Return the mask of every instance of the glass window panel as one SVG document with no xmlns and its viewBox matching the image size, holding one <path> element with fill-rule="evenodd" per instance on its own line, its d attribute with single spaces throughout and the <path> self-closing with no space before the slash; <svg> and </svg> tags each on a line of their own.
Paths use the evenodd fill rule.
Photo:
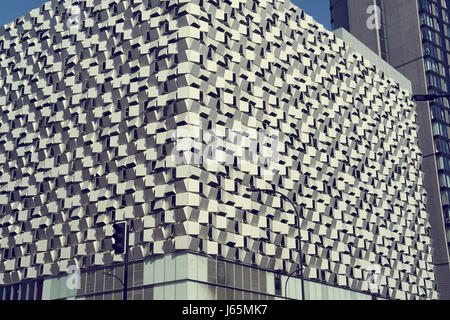
<svg viewBox="0 0 450 320">
<path fill-rule="evenodd" d="M 113 294 L 111 293 L 107 294 L 104 295 L 104 300 L 113 300 Z"/>
<path fill-rule="evenodd" d="M 314 283 L 315 289 L 316 300 L 322 300 L 322 292 L 320 286 L 320 284 L 318 283 Z"/>
<path fill-rule="evenodd" d="M 103 300 L 103 293 L 99 294 L 97 294 L 93 296 L 94 300 Z"/>
<path fill-rule="evenodd" d="M 86 280 L 86 273 L 84 272 L 81 273 L 80 289 L 77 290 L 77 296 L 83 295 L 85 294 Z"/>
<path fill-rule="evenodd" d="M 175 284 L 175 299 L 178 300 L 187 300 L 188 298 L 188 289 L 187 282 L 181 282 L 183 283 L 179 283 Z"/>
<path fill-rule="evenodd" d="M 311 292 L 310 283 L 309 281 L 305 281 L 305 298 L 306 300 L 310 300 L 312 299 L 311 296 Z"/>
<path fill-rule="evenodd" d="M 20 300 L 27 300 L 27 284 L 28 283 L 24 282 L 20 284 Z M 1 297 L 0 299 L 1 301 Z"/>
<path fill-rule="evenodd" d="M 299 298 L 297 297 L 298 293 L 297 288 L 297 278 L 293 277 L 292 276 L 289 280 L 289 284 L 291 292 L 290 296 L 295 299 Z"/>
<path fill-rule="evenodd" d="M 234 289 L 226 288 L 226 300 L 232 300 L 236 299 L 234 297 L 234 291 L 235 291 Z"/>
<path fill-rule="evenodd" d="M 104 277 L 103 270 L 97 270 L 95 273 L 95 292 L 103 292 L 104 290 Z"/>
<path fill-rule="evenodd" d="M 144 275 L 143 284 L 145 285 L 154 283 L 154 260 L 144 261 Z"/>
<path fill-rule="evenodd" d="M 274 295 L 275 293 L 274 273 L 270 272 L 266 272 L 266 279 L 267 289 L 267 293 Z"/>
<path fill-rule="evenodd" d="M 19 291 L 20 287 L 19 284 L 15 284 L 14 286 L 13 284 L 13 299 L 11 300 L 18 300 L 19 298 Z"/>
<path fill-rule="evenodd" d="M 127 288 L 131 288 L 133 285 L 133 280 L 134 268 L 135 264 L 129 264 L 128 267 L 127 277 L 128 279 Z M 124 281 L 123 279 L 122 281 Z"/>
<path fill-rule="evenodd" d="M 137 289 L 133 289 L 132 292 L 132 299 L 135 300 L 143 300 L 143 289 L 141 288 Z"/>
<path fill-rule="evenodd" d="M 310 299 L 312 300 L 316 300 L 315 285 L 314 281 L 309 283 L 310 293 L 309 291 L 310 295 Z"/>
<path fill-rule="evenodd" d="M 121 290 L 123 289 L 123 285 L 122 284 L 119 280 L 120 279 L 123 279 L 124 273 L 124 267 L 123 265 L 115 268 L 114 269 L 114 275 L 117 277 L 113 277 L 114 285 L 114 289 L 117 290 Z M 119 279 L 117 279 L 118 277 Z"/>
<path fill-rule="evenodd" d="M 194 282 L 190 281 L 188 281 L 187 284 L 187 292 L 188 296 L 187 299 L 190 300 L 198 300 L 198 294 L 197 290 L 198 284 Z"/>
<path fill-rule="evenodd" d="M 197 279 L 200 281 L 202 281 L 207 282 L 207 278 L 208 274 L 207 270 L 207 257 L 202 256 L 198 256 L 198 275 Z"/>
<path fill-rule="evenodd" d="M 153 294 L 154 292 L 154 300 L 164 300 L 164 286 L 162 285 L 157 285 L 153 287 L 154 289 Z"/>
<path fill-rule="evenodd" d="M 52 279 L 51 292 L 51 299 L 59 299 L 65 297 L 66 297 L 65 292 L 67 289 L 66 281 L 66 277 L 58 277 L 60 278 L 56 278 Z"/>
<path fill-rule="evenodd" d="M 165 275 L 164 280 L 165 282 L 174 281 L 175 279 L 175 256 L 173 255 L 166 255 L 164 258 L 164 262 L 165 264 L 164 269 Z"/>
<path fill-rule="evenodd" d="M 283 275 L 281 278 L 280 285 L 281 283 L 281 295 L 285 297 L 287 296 L 289 298 L 293 298 L 293 293 L 292 285 L 293 281 L 290 281 L 293 279 L 290 279 L 286 284 L 286 281 L 287 277 Z M 287 288 L 286 286 L 287 284 Z"/>
<path fill-rule="evenodd" d="M 95 273 L 91 271 L 89 271 L 87 272 L 86 287 L 86 294 L 94 293 L 95 289 Z"/>
<path fill-rule="evenodd" d="M 153 298 L 153 294 L 154 290 L 153 287 L 147 287 L 145 288 L 144 289 L 144 300 L 153 300 L 154 296 Z"/>
<path fill-rule="evenodd" d="M 345 299 L 347 300 L 351 300 L 351 291 L 349 290 L 345 290 Z"/>
<path fill-rule="evenodd" d="M 251 288 L 251 275 L 250 268 L 243 266 L 243 289 L 250 290 Z"/>
<path fill-rule="evenodd" d="M 261 300 L 260 295 L 258 293 L 254 292 L 250 293 L 252 294 L 252 298 L 250 299 L 255 300 Z"/>
<path fill-rule="evenodd" d="M 103 273 L 104 283 L 104 287 L 105 291 L 113 290 L 114 278 L 110 276 Z M 113 274 L 113 269 L 107 269 L 103 271 L 109 273 Z"/>
<path fill-rule="evenodd" d="M 251 268 L 251 290 L 257 292 L 259 291 L 259 270 L 255 268 Z"/>
<path fill-rule="evenodd" d="M 226 280 L 225 279 L 225 262 L 221 261 L 217 261 L 217 283 L 221 284 L 225 284 Z M 218 298 L 221 300 L 223 299 Z"/>
<path fill-rule="evenodd" d="M 63 277 L 63 280 L 61 284 L 61 291 L 64 295 L 64 297 L 72 297 L 77 295 L 77 291 L 76 286 L 72 289 L 71 289 L 67 286 L 67 282 L 70 277 L 73 277 L 74 283 L 75 285 L 77 281 L 78 281 L 75 277 L 77 277 L 81 276 L 81 274 L 79 273 L 74 273 L 70 274 L 66 275 L 68 276 Z M 79 283 L 81 286 L 81 280 L 80 278 L 80 283 Z"/>
<path fill-rule="evenodd" d="M 341 288 L 337 288 L 337 291 L 335 295 L 336 295 L 335 299 L 337 300 L 341 300 L 345 299 L 345 294 L 346 290 Z"/>
<path fill-rule="evenodd" d="M 34 294 L 35 296 L 35 286 L 36 282 L 34 281 L 33 281 L 28 284 L 28 300 L 33 300 L 35 299 Z M 1 296 L 0 299 L 1 301 Z"/>
<path fill-rule="evenodd" d="M 164 299 L 167 300 L 174 300 L 175 298 L 175 291 L 176 285 L 174 284 L 169 284 L 164 286 Z"/>
<path fill-rule="evenodd" d="M 4 300 L 11 300 L 12 285 L 11 287 L 10 285 L 5 287 L 4 296 Z"/>
<path fill-rule="evenodd" d="M 331 300 L 329 292 L 328 287 L 327 285 L 321 285 L 321 288 L 323 300 Z"/>
<path fill-rule="evenodd" d="M 214 300 L 216 299 L 216 295 L 215 291 L 216 287 L 212 285 L 208 285 L 207 288 L 207 300 Z"/>
<path fill-rule="evenodd" d="M 134 272 L 133 276 L 134 280 L 133 279 L 134 286 L 138 286 L 143 285 L 143 278 L 144 266 L 143 262 L 139 262 L 134 264 Z"/>
<path fill-rule="evenodd" d="M 216 284 L 215 283 L 217 282 L 216 275 L 217 275 L 216 264 L 216 260 L 212 258 L 208 258 L 208 262 L 207 263 L 208 267 L 207 271 L 208 269 L 207 276 L 208 274 L 207 282 Z"/>
<path fill-rule="evenodd" d="M 123 292 L 121 291 L 117 291 L 119 292 L 114 292 L 113 296 L 114 296 L 113 300 L 123 300 Z"/>
<path fill-rule="evenodd" d="M 351 300 L 351 291 L 346 289 L 341 289 L 340 294 L 340 300 Z"/>
<path fill-rule="evenodd" d="M 301 280 L 298 278 L 294 278 L 293 281 L 294 279 L 295 289 L 295 298 L 299 300 L 303 299 L 302 298 L 301 289 Z"/>
<path fill-rule="evenodd" d="M 154 283 L 160 283 L 164 282 L 164 261 L 162 257 L 160 258 L 155 259 L 154 264 Z"/>
<path fill-rule="evenodd" d="M 52 279 L 45 279 L 43 282 L 42 296 L 42 300 L 49 300 L 51 299 L 51 295 Z"/>
<path fill-rule="evenodd" d="M 189 279 L 198 280 L 198 256 L 193 254 L 187 254 L 188 266 L 188 277 Z"/>
<path fill-rule="evenodd" d="M 175 257 L 176 262 L 176 280 L 185 279 L 189 278 L 188 277 L 188 267 L 189 269 L 188 260 L 188 255 L 186 254 L 180 254 Z"/>
<path fill-rule="evenodd" d="M 225 265 L 225 284 L 228 286 L 234 287 L 235 276 L 234 275 L 234 263 L 228 262 L 226 262 Z"/>
<path fill-rule="evenodd" d="M 266 293 L 267 292 L 266 273 L 264 270 L 259 270 L 259 276 L 260 292 Z"/>
<path fill-rule="evenodd" d="M 343 289 L 336 287 L 334 287 L 335 293 L 334 292 L 335 296 L 335 300 L 341 300 L 343 297 Z"/>
<path fill-rule="evenodd" d="M 243 287 L 243 266 L 238 264 L 235 264 L 235 287 L 238 288 L 242 289 Z"/>
<path fill-rule="evenodd" d="M 217 289 L 217 300 L 225 300 L 226 298 L 226 291 L 224 287 L 222 287 L 218 286 Z"/>
<path fill-rule="evenodd" d="M 204 300 L 208 299 L 208 285 L 204 284 L 202 284 L 198 283 L 197 286 L 198 299 L 200 300 Z"/>
</svg>

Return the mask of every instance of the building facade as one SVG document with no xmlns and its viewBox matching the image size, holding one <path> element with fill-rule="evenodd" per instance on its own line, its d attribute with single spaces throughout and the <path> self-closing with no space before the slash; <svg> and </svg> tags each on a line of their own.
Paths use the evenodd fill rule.
<svg viewBox="0 0 450 320">
<path fill-rule="evenodd" d="M 411 99 L 411 83 L 387 64 L 374 64 L 377 55 L 361 54 L 355 47 L 370 51 L 344 31 L 331 33 L 289 1 L 218 0 L 118 1 L 51 1 L 0 29 L 0 299 L 121 299 L 121 281 L 109 278 L 105 271 L 123 279 L 124 257 L 112 251 L 113 222 L 128 220 L 131 227 L 130 244 L 129 293 L 132 299 L 299 299 L 301 282 L 297 273 L 302 258 L 306 299 L 437 299 L 423 172 L 415 105 Z M 299 211 L 299 220 L 290 202 L 268 192 L 249 192 L 248 188 L 276 190 L 291 199 Z"/>
<path fill-rule="evenodd" d="M 414 94 L 447 94 L 449 82 L 450 22 L 448 16 L 448 1 L 420 0 L 416 1 L 400 0 L 385 1 L 381 0 L 331 0 L 332 26 L 338 28 L 343 27 L 378 54 L 409 79 L 412 83 Z M 430 102 L 418 102 L 419 144 L 424 156 L 423 169 L 425 173 L 425 184 L 429 197 L 427 208 L 430 219 L 435 261 L 437 271 L 438 289 L 443 299 L 450 299 L 450 276 L 449 257 L 450 235 L 450 206 L 449 171 L 450 165 L 449 133 L 448 100 L 440 98 Z"/>
</svg>

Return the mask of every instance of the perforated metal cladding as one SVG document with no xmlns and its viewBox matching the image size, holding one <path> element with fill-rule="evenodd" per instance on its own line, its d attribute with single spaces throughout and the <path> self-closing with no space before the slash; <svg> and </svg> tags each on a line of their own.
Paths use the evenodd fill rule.
<svg viewBox="0 0 450 320">
<path fill-rule="evenodd" d="M 305 264 L 305 277 L 368 292 L 367 267 L 380 266 L 380 293 L 385 297 L 405 299 L 436 298 L 426 204 L 414 106 L 407 92 L 288 1 L 133 1 L 79 1 L 81 28 L 69 30 L 65 22 L 71 1 L 49 3 L 0 30 L 0 231 L 0 285 L 43 276 L 58 275 L 74 262 L 82 268 L 122 261 L 124 257 L 112 255 L 112 222 L 127 219 L 132 220 L 131 259 L 188 249 L 285 272 L 297 270 L 299 261 L 296 220 L 292 205 L 275 196 L 246 191 L 246 187 L 275 188 L 292 198 L 301 208 L 302 247 Z M 281 131 L 278 149 L 279 158 L 273 165 L 279 173 L 265 176 L 257 163 L 219 164 L 212 163 L 175 165 L 171 156 L 174 130 L 198 125 L 224 133 L 226 128 L 244 132 L 258 127 Z"/>
</svg>

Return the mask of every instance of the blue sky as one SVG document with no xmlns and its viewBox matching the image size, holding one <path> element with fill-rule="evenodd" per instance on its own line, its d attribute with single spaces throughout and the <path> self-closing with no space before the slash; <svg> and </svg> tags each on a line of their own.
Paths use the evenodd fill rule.
<svg viewBox="0 0 450 320">
<path fill-rule="evenodd" d="M 0 0 L 2 5 L 0 12 L 0 25 L 3 25 L 13 21 L 17 18 L 22 16 L 33 9 L 40 7 L 46 0 Z M 329 0 L 292 0 L 293 3 L 303 9 L 317 21 L 325 25 L 329 30 L 330 28 Z"/>
<path fill-rule="evenodd" d="M 0 0 L 2 5 L 0 12 L 0 25 L 4 25 L 11 22 L 17 18 L 22 16 L 34 9 L 40 7 L 44 3 L 48 1 L 44 0 Z"/>
<path fill-rule="evenodd" d="M 292 0 L 292 2 L 314 18 L 318 22 L 324 25 L 327 29 L 331 30 L 330 17 L 329 0 Z"/>
</svg>

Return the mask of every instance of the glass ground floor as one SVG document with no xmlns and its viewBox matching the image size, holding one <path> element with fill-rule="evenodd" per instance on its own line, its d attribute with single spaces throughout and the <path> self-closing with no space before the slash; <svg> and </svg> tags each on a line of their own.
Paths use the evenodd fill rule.
<svg viewBox="0 0 450 320">
<path fill-rule="evenodd" d="M 130 262 L 128 272 L 128 300 L 160 300 L 164 299 L 197 300 L 263 300 L 286 299 L 301 299 L 301 282 L 298 276 L 291 277 L 286 284 L 287 276 L 273 271 L 260 269 L 254 266 L 249 266 L 230 261 L 226 261 L 189 252 L 182 252 L 160 256 L 152 257 L 145 260 Z M 117 279 L 123 279 L 124 265 L 119 264 L 114 266 L 104 267 L 97 267 L 79 272 L 68 273 L 58 277 L 39 279 L 6 286 L 0 286 L 0 300 L 50 300 L 57 299 L 122 300 L 122 283 Z M 313 281 L 305 281 L 305 298 L 309 300 L 371 300 L 372 296 L 367 293 L 358 292 Z"/>
</svg>

